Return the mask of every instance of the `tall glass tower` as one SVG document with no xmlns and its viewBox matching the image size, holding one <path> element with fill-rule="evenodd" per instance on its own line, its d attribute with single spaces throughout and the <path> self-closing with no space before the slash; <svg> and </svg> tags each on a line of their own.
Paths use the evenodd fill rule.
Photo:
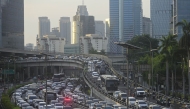
<svg viewBox="0 0 190 109">
<path fill-rule="evenodd" d="M 142 34 L 142 4 L 141 0 L 110 0 L 109 6 L 110 16 L 110 52 L 115 54 L 116 53 L 122 53 L 122 51 L 123 51 L 121 47 L 117 46 L 114 42 L 121 41 L 125 42 L 131 39 L 133 36 Z"/>
<path fill-rule="evenodd" d="M 173 12 L 172 10 L 173 14 L 173 34 L 177 34 L 178 36 L 178 40 L 180 39 L 183 34 L 182 27 L 178 26 L 175 26 L 177 23 L 183 21 L 181 20 L 185 20 L 189 22 L 190 22 L 190 10 L 189 12 L 190 8 L 190 0 L 173 0 L 173 4 L 172 8 L 173 6 Z"/>
<path fill-rule="evenodd" d="M 152 26 L 153 30 L 153 36 L 154 38 L 158 38 L 158 39 L 162 37 L 163 36 L 169 35 L 168 34 L 170 30 L 170 21 L 171 17 L 172 13 L 171 15 L 171 10 L 172 0 L 150 0 L 150 17 L 152 21 L 153 27 Z"/>
</svg>

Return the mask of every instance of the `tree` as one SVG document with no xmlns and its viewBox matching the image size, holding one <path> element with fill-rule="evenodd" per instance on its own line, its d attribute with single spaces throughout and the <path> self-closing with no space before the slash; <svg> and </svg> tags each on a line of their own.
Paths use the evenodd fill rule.
<svg viewBox="0 0 190 109">
<path fill-rule="evenodd" d="M 190 22 L 185 21 L 187 20 L 182 20 L 182 21 L 177 23 L 176 26 L 181 26 L 183 31 L 183 34 L 179 41 L 179 46 L 182 48 L 186 49 L 187 55 L 187 65 L 189 66 L 190 51 L 190 40 L 189 42 L 190 38 Z M 189 95 L 190 93 L 190 68 L 188 68 L 188 77 L 189 91 Z"/>
<path fill-rule="evenodd" d="M 173 61 L 171 57 L 174 55 L 174 50 L 172 49 L 176 48 L 172 46 L 176 45 L 176 37 L 178 36 L 170 34 L 168 36 L 164 36 L 160 39 L 161 43 L 161 45 L 159 47 L 160 53 L 164 55 L 165 56 L 166 68 L 166 91 L 168 95 L 169 89 L 169 61 L 171 64 L 171 61 Z"/>
</svg>

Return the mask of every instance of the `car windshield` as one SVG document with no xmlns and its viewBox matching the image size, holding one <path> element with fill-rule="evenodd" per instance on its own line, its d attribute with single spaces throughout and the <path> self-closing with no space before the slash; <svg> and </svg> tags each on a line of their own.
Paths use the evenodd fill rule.
<svg viewBox="0 0 190 109">
<path fill-rule="evenodd" d="M 119 94 L 120 92 L 121 91 L 116 91 L 115 94 Z"/>
<path fill-rule="evenodd" d="M 44 104 L 40 104 L 38 105 L 43 106 L 47 103 L 42 103 Z"/>
<path fill-rule="evenodd" d="M 155 106 L 151 109 L 162 109 L 160 107 L 156 106 Z"/>
<path fill-rule="evenodd" d="M 137 91 L 145 91 L 142 89 L 137 89 Z"/>
<path fill-rule="evenodd" d="M 38 97 L 36 96 L 29 96 L 29 99 L 36 99 Z"/>
<path fill-rule="evenodd" d="M 127 97 L 127 94 L 121 94 L 121 97 Z"/>
<path fill-rule="evenodd" d="M 136 99 L 131 98 L 130 101 L 136 101 Z"/>
<path fill-rule="evenodd" d="M 102 105 L 101 104 L 97 104 L 96 107 L 102 107 Z"/>
<path fill-rule="evenodd" d="M 63 98 L 59 98 L 60 101 L 63 101 Z"/>
<path fill-rule="evenodd" d="M 55 106 L 63 106 L 63 105 L 59 103 L 60 104 L 56 103 Z"/>
<path fill-rule="evenodd" d="M 139 102 L 139 104 L 147 104 L 144 102 Z"/>
</svg>

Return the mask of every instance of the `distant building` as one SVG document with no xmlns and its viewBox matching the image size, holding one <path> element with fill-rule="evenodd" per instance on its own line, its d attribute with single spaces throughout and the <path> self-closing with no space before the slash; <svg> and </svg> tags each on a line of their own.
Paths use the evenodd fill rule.
<svg viewBox="0 0 190 109">
<path fill-rule="evenodd" d="M 60 37 L 59 27 L 55 27 L 53 28 L 52 29 L 52 33 L 51 31 L 49 35 L 55 35 L 56 37 Z"/>
<path fill-rule="evenodd" d="M 0 31 L 0 47 L 9 48 L 16 49 L 20 49 L 24 50 L 24 0 L 0 0 L 1 4 L 0 2 L 0 29 L 3 31 Z"/>
<path fill-rule="evenodd" d="M 124 50 L 119 46 L 114 43 L 114 42 L 121 41 L 125 42 L 131 39 L 133 36 L 142 34 L 142 1 L 140 0 L 109 0 L 109 6 L 110 30 L 110 52 L 114 53 L 115 54 L 124 52 Z"/>
<path fill-rule="evenodd" d="M 99 35 L 104 37 L 105 35 L 105 26 L 104 21 L 95 21 L 95 34 L 99 34 Z"/>
<path fill-rule="evenodd" d="M 64 53 L 65 39 L 66 38 L 56 37 L 56 35 L 45 35 L 45 36 L 37 38 L 37 46 L 39 51 L 44 51 L 54 53 Z"/>
<path fill-rule="evenodd" d="M 80 48 L 79 44 L 66 44 L 64 47 L 64 54 L 80 54 Z"/>
<path fill-rule="evenodd" d="M 72 24 L 73 28 L 73 30 L 72 34 L 73 32 L 72 40 L 72 44 L 76 44 L 80 42 L 79 41 L 80 36 L 85 36 L 87 34 L 95 34 L 95 27 L 94 16 L 77 16 L 77 15 L 73 17 L 73 26 Z"/>
<path fill-rule="evenodd" d="M 60 35 L 62 37 L 66 39 L 66 44 L 71 44 L 71 26 L 70 17 L 61 17 L 59 21 Z"/>
<path fill-rule="evenodd" d="M 30 43 L 27 43 L 25 47 L 25 51 L 26 50 L 32 51 L 34 48 L 34 44 Z"/>
<path fill-rule="evenodd" d="M 143 17 L 143 34 L 147 34 L 151 36 L 149 37 L 152 37 L 152 23 L 150 19 L 151 18 Z"/>
<path fill-rule="evenodd" d="M 109 19 L 106 19 L 105 22 L 105 36 L 108 40 L 108 43 L 107 52 L 110 52 L 110 23 Z"/>
<path fill-rule="evenodd" d="M 107 52 L 107 47 L 108 41 L 106 37 L 100 36 L 97 34 L 87 34 L 86 36 L 82 37 L 80 37 L 80 53 L 85 54 L 89 54 L 89 50 L 93 49 L 92 48 L 97 51 L 100 52 L 101 50 L 105 50 L 103 51 Z"/>
<path fill-rule="evenodd" d="M 190 22 L 190 10 L 189 12 L 190 8 L 190 0 L 173 0 L 172 11 L 172 22 L 173 20 L 172 24 L 173 30 L 172 28 L 173 34 L 177 34 L 178 36 L 178 40 L 182 37 L 183 33 L 182 27 L 178 26 L 175 26 L 177 23 L 182 21 L 183 20 L 187 20 L 185 21 Z"/>
<path fill-rule="evenodd" d="M 87 7 L 84 5 L 79 5 L 77 9 L 76 15 L 79 16 L 88 16 L 88 14 Z"/>
<path fill-rule="evenodd" d="M 151 9 L 150 16 L 152 22 L 153 34 L 154 39 L 155 38 L 159 38 L 158 39 L 162 37 L 163 36 L 169 35 L 168 34 L 170 30 L 170 22 L 171 16 L 172 15 L 171 12 L 172 7 L 171 9 L 172 0 L 150 0 L 150 11 Z"/>
<path fill-rule="evenodd" d="M 45 35 L 49 35 L 50 33 L 50 19 L 49 21 L 48 17 L 39 17 L 39 32 L 38 36 L 41 37 L 43 37 Z"/>
</svg>

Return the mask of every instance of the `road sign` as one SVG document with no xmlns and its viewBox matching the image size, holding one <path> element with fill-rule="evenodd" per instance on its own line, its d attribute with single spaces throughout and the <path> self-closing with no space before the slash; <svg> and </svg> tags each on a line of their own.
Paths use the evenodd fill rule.
<svg viewBox="0 0 190 109">
<path fill-rule="evenodd" d="M 15 71 L 12 69 L 6 69 L 5 71 L 4 69 L 2 73 L 5 74 L 15 74 Z"/>
</svg>

